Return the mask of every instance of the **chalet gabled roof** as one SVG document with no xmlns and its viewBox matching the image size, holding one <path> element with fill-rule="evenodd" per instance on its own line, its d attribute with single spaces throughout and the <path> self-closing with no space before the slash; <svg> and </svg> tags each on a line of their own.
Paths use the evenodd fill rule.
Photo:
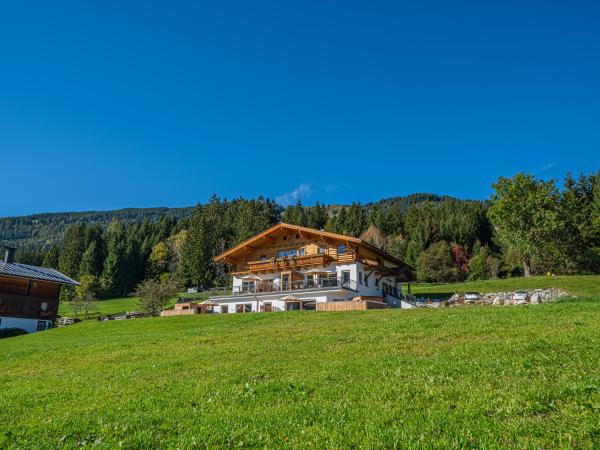
<svg viewBox="0 0 600 450">
<path fill-rule="evenodd" d="M 9 263 L 0 260 L 0 275 L 39 280 L 68 285 L 79 285 L 80 283 L 53 269 L 11 262 Z"/>
<path fill-rule="evenodd" d="M 299 232 L 327 238 L 335 241 L 352 243 L 369 249 L 387 260 L 396 264 L 400 267 L 408 267 L 404 262 L 369 243 L 361 239 L 336 233 L 328 232 L 310 228 L 284 223 L 279 223 L 246 240 L 222 253 L 213 259 L 217 262 L 226 262 L 228 257 L 233 257 L 237 254 L 242 252 L 249 246 L 258 242 L 262 242 L 267 237 L 279 234 L 286 230 Z"/>
</svg>

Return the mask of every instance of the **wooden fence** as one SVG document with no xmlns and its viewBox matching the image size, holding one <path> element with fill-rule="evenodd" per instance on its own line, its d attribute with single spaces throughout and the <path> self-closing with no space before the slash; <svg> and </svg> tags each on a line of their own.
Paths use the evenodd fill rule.
<svg viewBox="0 0 600 450">
<path fill-rule="evenodd" d="M 197 308 L 192 308 L 188 309 L 170 309 L 164 310 L 160 313 L 161 317 L 175 316 L 184 315 L 188 315 L 199 314 L 199 312 Z"/>
<path fill-rule="evenodd" d="M 383 309 L 387 308 L 387 304 L 379 301 L 361 300 L 350 300 L 352 301 L 328 302 L 317 302 L 316 307 L 317 311 L 345 311 L 356 310 L 379 309 Z"/>
</svg>

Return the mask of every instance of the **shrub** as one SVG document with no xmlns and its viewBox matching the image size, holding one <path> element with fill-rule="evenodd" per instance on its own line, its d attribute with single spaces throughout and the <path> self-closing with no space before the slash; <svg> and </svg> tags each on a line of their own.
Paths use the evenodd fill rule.
<svg viewBox="0 0 600 450">
<path fill-rule="evenodd" d="M 443 282 L 447 282 L 455 280 L 456 276 L 456 271 L 454 259 L 449 244 L 444 241 L 440 241 L 433 244 L 420 254 L 416 261 L 416 272 L 418 281 Z"/>
<path fill-rule="evenodd" d="M 21 335 L 28 334 L 28 332 L 20 328 L 3 328 L 5 329 L 0 329 L 0 339 L 5 338 L 13 337 Z"/>
</svg>

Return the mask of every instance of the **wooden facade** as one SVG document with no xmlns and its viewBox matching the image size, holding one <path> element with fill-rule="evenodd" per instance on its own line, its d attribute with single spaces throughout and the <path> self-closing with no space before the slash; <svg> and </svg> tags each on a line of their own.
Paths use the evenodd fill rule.
<svg viewBox="0 0 600 450">
<path fill-rule="evenodd" d="M 332 263 L 348 263 L 361 262 L 377 273 L 386 274 L 399 273 L 397 269 L 401 269 L 401 276 L 408 279 L 409 275 L 408 267 L 401 261 L 358 238 L 336 234 L 288 224 L 281 223 L 270 228 L 250 239 L 228 250 L 215 258 L 216 262 L 229 264 L 232 276 L 273 273 L 301 268 L 322 267 Z"/>
<path fill-rule="evenodd" d="M 60 284 L 51 282 L 31 279 L 0 275 L 0 316 L 28 319 L 34 319 L 55 320 L 58 313 Z"/>
</svg>

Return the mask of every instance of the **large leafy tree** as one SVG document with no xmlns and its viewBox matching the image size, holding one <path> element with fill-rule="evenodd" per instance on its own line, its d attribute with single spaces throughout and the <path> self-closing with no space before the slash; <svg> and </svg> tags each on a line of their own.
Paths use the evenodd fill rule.
<svg viewBox="0 0 600 450">
<path fill-rule="evenodd" d="M 543 256 L 544 252 L 553 242 L 561 225 L 559 210 L 560 194 L 553 180 L 548 181 L 538 180 L 533 176 L 521 173 L 511 178 L 500 177 L 497 182 L 491 185 L 495 191 L 492 197 L 492 204 L 488 213 L 491 221 L 495 229 L 497 238 L 504 247 L 516 250 L 519 254 L 522 260 L 524 275 L 531 276 L 531 259 Z"/>
</svg>

